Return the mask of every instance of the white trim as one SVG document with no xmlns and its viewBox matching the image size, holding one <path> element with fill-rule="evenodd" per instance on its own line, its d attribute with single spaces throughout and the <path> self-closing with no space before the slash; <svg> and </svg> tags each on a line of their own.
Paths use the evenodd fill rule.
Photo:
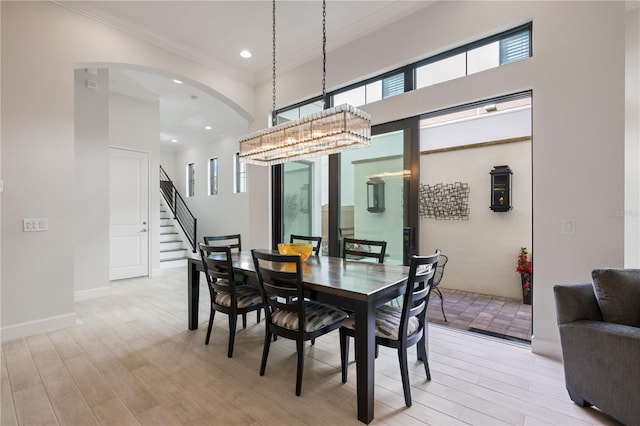
<svg viewBox="0 0 640 426">
<path fill-rule="evenodd" d="M 0 341 L 5 341 L 9 340 L 46 332 L 62 328 L 69 327 L 76 325 L 76 314 L 74 313 L 64 315 L 56 316 L 38 320 L 25 322 L 20 324 L 13 325 L 2 327 L 0 330 Z"/>
<path fill-rule="evenodd" d="M 92 299 L 107 296 L 110 294 L 110 285 L 102 287 L 84 290 L 75 291 L 74 296 L 74 302 L 78 302 Z"/>
<path fill-rule="evenodd" d="M 532 352 L 541 355 L 550 357 L 558 360 L 562 360 L 562 352 L 560 342 L 552 340 L 537 338 L 533 335 L 531 339 L 531 344 Z"/>
</svg>

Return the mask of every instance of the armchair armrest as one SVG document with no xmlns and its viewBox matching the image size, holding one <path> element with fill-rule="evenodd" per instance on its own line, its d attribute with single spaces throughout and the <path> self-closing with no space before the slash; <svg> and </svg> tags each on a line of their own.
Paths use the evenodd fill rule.
<svg viewBox="0 0 640 426">
<path fill-rule="evenodd" d="M 584 320 L 603 321 L 602 315 L 591 283 L 580 283 L 578 284 L 567 284 L 555 285 L 553 289 L 555 297 L 558 325 L 580 320 Z"/>
</svg>

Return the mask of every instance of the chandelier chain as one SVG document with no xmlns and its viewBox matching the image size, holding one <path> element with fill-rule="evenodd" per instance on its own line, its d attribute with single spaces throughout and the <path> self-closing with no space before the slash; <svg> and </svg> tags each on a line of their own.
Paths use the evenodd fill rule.
<svg viewBox="0 0 640 426">
<path fill-rule="evenodd" d="M 272 5 L 272 69 L 272 120 L 274 124 L 276 119 L 275 115 L 276 109 L 276 2 L 277 1 L 273 0 Z"/>
<path fill-rule="evenodd" d="M 323 36 L 322 41 L 323 70 L 322 83 L 322 95 L 323 109 L 327 109 L 326 100 L 326 0 L 323 0 L 323 9 L 322 28 L 322 32 Z"/>
</svg>

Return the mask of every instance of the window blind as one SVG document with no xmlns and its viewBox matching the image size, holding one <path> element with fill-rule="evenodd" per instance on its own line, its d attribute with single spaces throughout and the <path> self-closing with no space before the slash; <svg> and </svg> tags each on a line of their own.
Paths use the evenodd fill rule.
<svg viewBox="0 0 640 426">
<path fill-rule="evenodd" d="M 393 96 L 400 94 L 404 92 L 404 73 L 400 73 L 383 79 L 382 82 L 382 97 L 385 98 Z"/>
<path fill-rule="evenodd" d="M 500 40 L 500 65 L 506 64 L 524 59 L 530 57 L 530 31 L 522 31 Z"/>
</svg>

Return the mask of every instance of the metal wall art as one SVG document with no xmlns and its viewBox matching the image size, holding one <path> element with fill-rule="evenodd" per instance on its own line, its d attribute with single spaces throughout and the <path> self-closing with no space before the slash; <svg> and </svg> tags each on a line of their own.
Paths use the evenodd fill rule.
<svg viewBox="0 0 640 426">
<path fill-rule="evenodd" d="M 427 218 L 439 220 L 468 220 L 469 214 L 469 193 L 470 189 L 468 183 L 456 182 L 452 184 L 446 184 L 440 183 L 433 185 L 420 184 L 420 218 Z"/>
</svg>

